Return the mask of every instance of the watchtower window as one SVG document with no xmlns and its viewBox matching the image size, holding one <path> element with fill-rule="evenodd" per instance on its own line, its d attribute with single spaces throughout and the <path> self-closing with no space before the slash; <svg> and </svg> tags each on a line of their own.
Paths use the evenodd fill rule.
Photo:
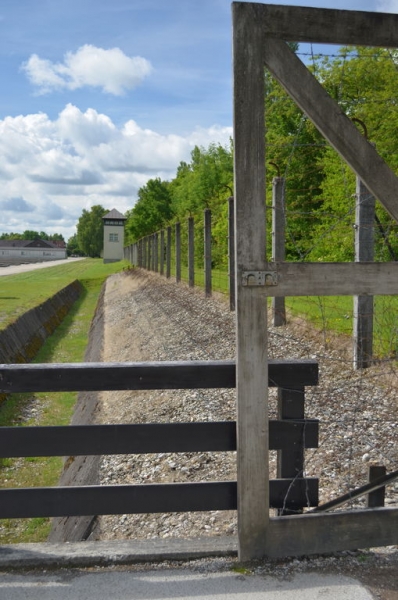
<svg viewBox="0 0 398 600">
<path fill-rule="evenodd" d="M 116 233 L 110 233 L 109 236 L 109 241 L 112 242 L 117 242 L 119 241 L 118 236 L 118 234 Z"/>
</svg>

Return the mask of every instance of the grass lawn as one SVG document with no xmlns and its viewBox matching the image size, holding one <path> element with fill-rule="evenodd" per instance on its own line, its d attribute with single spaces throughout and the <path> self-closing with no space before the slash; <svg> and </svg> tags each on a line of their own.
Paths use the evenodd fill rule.
<svg viewBox="0 0 398 600">
<path fill-rule="evenodd" d="M 108 276 L 121 270 L 129 264 L 124 261 L 104 265 L 101 259 L 86 259 L 86 260 L 39 270 L 24 274 L 1 278 L 0 286 L 6 278 L 9 294 L 14 297 L 23 292 L 25 302 L 23 307 L 17 307 L 15 302 L 9 315 L 20 314 L 47 299 L 44 289 L 51 295 L 75 279 L 79 279 L 83 286 L 83 293 L 59 327 L 47 340 L 34 362 L 82 362 L 85 353 L 91 321 L 95 311 L 102 285 Z M 70 422 L 76 400 L 77 393 L 56 393 L 18 394 L 12 395 L 0 405 L 0 426 L 65 425 Z M 56 485 L 62 468 L 62 457 L 45 458 L 5 459 L 0 460 L 0 487 L 39 487 Z M 41 519 L 0 519 L 0 543 L 17 543 L 45 541 L 50 529 L 50 520 Z"/>
</svg>

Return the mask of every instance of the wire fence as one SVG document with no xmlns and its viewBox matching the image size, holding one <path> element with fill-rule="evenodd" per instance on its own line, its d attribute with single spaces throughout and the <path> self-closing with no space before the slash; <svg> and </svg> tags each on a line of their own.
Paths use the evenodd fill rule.
<svg viewBox="0 0 398 600">
<path fill-rule="evenodd" d="M 268 299 L 269 323 L 269 355 L 271 359 L 304 358 L 317 360 L 320 368 L 319 385 L 306 391 L 306 417 L 320 420 L 319 448 L 305 451 L 304 470 L 307 476 L 320 478 L 320 503 L 351 492 L 385 471 L 396 472 L 398 463 L 398 402 L 396 397 L 398 342 L 397 297 L 392 295 L 322 296 L 298 295 Z M 360 179 L 353 174 L 344 162 L 323 138 L 314 134 L 304 114 L 295 119 L 296 126 L 283 140 L 267 139 L 269 183 L 267 189 L 267 250 L 273 264 L 289 262 L 337 263 L 342 262 L 396 262 L 398 257 L 398 225 L 388 215 Z M 179 235 L 175 226 L 170 228 L 170 250 L 167 241 L 167 232 L 153 234 L 164 240 L 156 253 L 170 254 L 170 271 L 147 261 L 154 244 L 152 235 L 126 248 L 126 257 L 134 264 L 205 289 L 206 296 L 217 290 L 229 295 L 231 311 L 235 305 L 233 266 L 234 229 L 231 209 L 228 218 L 228 233 L 222 241 L 213 239 L 207 228 L 208 239 L 224 249 L 224 268 L 218 254 L 209 259 L 209 249 L 205 241 L 205 218 L 180 224 Z M 383 157 L 394 166 L 398 151 L 391 140 L 386 151 L 372 128 L 372 140 L 382 147 Z M 385 490 L 386 506 L 398 506 L 398 483 L 393 481 Z M 280 408 L 280 392 L 270 390 L 271 417 L 276 417 Z M 336 93 L 342 97 L 347 82 L 342 68 L 342 76 L 336 83 Z M 352 498 L 351 508 L 367 507 L 367 496 Z M 369 66 L 380 56 L 370 52 L 358 58 Z M 369 101 L 376 108 L 383 103 L 377 89 Z M 358 126 L 367 136 L 366 123 L 359 111 Z M 271 462 L 275 476 L 278 471 L 277 458 L 271 451 Z M 287 95 L 279 94 L 273 103 L 288 103 Z M 314 64 L 312 48 L 303 59 Z M 392 54 L 382 57 L 383 63 L 397 60 Z M 367 99 L 358 89 L 358 105 Z M 298 292 L 303 283 L 298 279 L 296 283 Z M 329 168 L 325 176 L 325 160 Z M 391 97 L 383 100 L 390 104 Z"/>
</svg>

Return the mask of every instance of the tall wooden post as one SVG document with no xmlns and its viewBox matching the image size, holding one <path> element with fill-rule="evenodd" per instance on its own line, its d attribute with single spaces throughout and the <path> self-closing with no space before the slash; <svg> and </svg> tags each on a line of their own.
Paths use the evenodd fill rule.
<svg viewBox="0 0 398 600">
<path fill-rule="evenodd" d="M 233 311 L 235 310 L 235 242 L 234 219 L 234 199 L 232 195 L 228 200 L 228 264 L 229 286 L 229 290 L 230 310 Z"/>
<path fill-rule="evenodd" d="M 147 239 L 145 236 L 142 241 L 142 245 L 143 249 L 142 257 L 143 259 L 142 266 L 145 270 L 147 267 Z"/>
<path fill-rule="evenodd" d="M 159 266 L 160 270 L 160 274 L 163 275 L 164 273 L 165 253 L 165 239 L 164 230 L 162 229 L 160 233 L 160 264 Z"/>
<path fill-rule="evenodd" d="M 188 277 L 189 287 L 194 287 L 195 274 L 194 265 L 194 218 L 189 216 L 188 221 Z"/>
<path fill-rule="evenodd" d="M 368 190 L 362 181 L 357 176 L 356 201 L 355 238 L 355 262 L 373 262 L 374 258 L 374 233 L 375 211 L 375 198 Z M 353 335 L 354 356 L 353 361 L 355 370 L 369 367 L 372 363 L 373 349 L 373 296 L 354 296 Z"/>
<path fill-rule="evenodd" d="M 272 256 L 274 262 L 281 262 L 285 261 L 285 200 L 284 196 L 285 184 L 284 178 L 280 177 L 274 177 L 273 182 L 272 211 Z M 285 297 L 272 297 L 272 308 L 273 322 L 274 326 L 281 326 L 286 324 L 286 320 Z"/>
<path fill-rule="evenodd" d="M 205 282 L 205 293 L 206 297 L 210 297 L 212 292 L 212 284 L 211 261 L 211 209 L 205 209 L 204 214 L 204 260 Z"/>
<path fill-rule="evenodd" d="M 179 222 L 175 224 L 175 250 L 176 272 L 176 281 L 178 284 L 181 280 L 181 227 Z"/>
<path fill-rule="evenodd" d="M 167 232 L 166 251 L 166 277 L 170 279 L 171 273 L 171 226 L 167 227 Z"/>
<path fill-rule="evenodd" d="M 156 247 L 156 234 L 152 234 L 150 240 L 151 238 L 151 270 L 154 271 L 155 271 L 156 259 L 155 255 Z"/>
<path fill-rule="evenodd" d="M 267 553 L 267 534 L 269 530 L 269 468 L 268 407 L 267 314 L 265 302 L 265 288 L 259 285 L 244 285 L 254 281 L 249 272 L 265 272 L 266 264 L 265 207 L 264 88 L 264 50 L 262 29 L 257 18 L 257 4 L 233 3 L 233 15 L 234 91 L 234 121 L 235 225 L 237 353 L 237 461 L 239 560 L 249 560 L 262 557 Z"/>
<path fill-rule="evenodd" d="M 157 274 L 158 271 L 159 265 L 159 236 L 157 232 L 154 235 L 154 270 Z"/>
</svg>

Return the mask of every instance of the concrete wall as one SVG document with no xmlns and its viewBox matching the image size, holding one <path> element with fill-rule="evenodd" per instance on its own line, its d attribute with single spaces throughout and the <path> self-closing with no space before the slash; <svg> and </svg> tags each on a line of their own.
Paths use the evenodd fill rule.
<svg viewBox="0 0 398 600">
<path fill-rule="evenodd" d="M 28 311 L 7 327 L 0 332 L 0 363 L 20 363 L 29 362 L 34 358 L 48 336 L 52 334 L 65 317 L 74 303 L 80 296 L 82 289 L 81 283 L 76 280 L 40 305 Z"/>
</svg>

